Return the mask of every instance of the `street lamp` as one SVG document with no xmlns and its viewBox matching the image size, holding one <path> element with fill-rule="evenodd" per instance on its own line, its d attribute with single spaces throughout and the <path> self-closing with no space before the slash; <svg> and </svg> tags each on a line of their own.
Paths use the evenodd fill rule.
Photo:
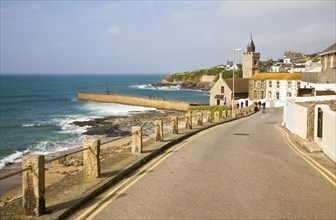
<svg viewBox="0 0 336 220">
<path fill-rule="evenodd" d="M 234 104 L 234 99 L 235 95 L 234 88 L 234 84 L 235 68 L 235 52 L 238 51 L 242 51 L 242 49 L 240 48 L 236 49 L 234 49 L 233 52 L 233 74 L 232 81 L 233 79 L 233 84 L 232 88 L 233 88 L 232 94 L 233 92 L 232 101 L 232 107 L 233 111 L 235 109 Z"/>
</svg>

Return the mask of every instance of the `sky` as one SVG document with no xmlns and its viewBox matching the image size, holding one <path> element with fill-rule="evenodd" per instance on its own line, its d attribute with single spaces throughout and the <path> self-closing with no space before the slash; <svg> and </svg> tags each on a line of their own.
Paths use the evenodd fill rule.
<svg viewBox="0 0 336 220">
<path fill-rule="evenodd" d="M 41 74 L 62 73 L 170 73 L 211 67 L 226 63 L 227 59 L 233 61 L 233 49 L 242 48 L 243 52 L 236 52 L 236 62 L 239 63 L 249 41 L 251 33 L 256 47 L 256 51 L 261 53 L 261 60 L 282 58 L 285 51 L 290 50 L 307 54 L 322 51 L 336 41 L 335 19 L 336 20 L 335 1 L 198 1 L 79 1 L 39 1 L 1 0 L 0 73 L 37 73 Z"/>
</svg>

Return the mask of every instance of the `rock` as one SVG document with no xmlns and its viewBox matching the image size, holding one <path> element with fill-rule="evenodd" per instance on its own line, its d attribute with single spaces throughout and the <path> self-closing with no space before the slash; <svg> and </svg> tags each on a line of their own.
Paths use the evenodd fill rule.
<svg viewBox="0 0 336 220">
<path fill-rule="evenodd" d="M 210 90 L 214 84 L 214 83 L 207 82 L 193 81 L 185 81 L 176 83 L 172 83 L 166 82 L 161 81 L 161 82 L 153 84 L 152 85 L 152 86 L 157 87 L 166 87 L 175 86 L 179 86 L 184 89 L 200 90 L 205 91 L 210 91 Z"/>
</svg>

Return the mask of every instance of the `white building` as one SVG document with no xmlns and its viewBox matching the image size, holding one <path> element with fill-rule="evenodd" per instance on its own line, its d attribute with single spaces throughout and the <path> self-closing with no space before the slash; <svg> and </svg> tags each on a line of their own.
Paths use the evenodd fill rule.
<svg viewBox="0 0 336 220">
<path fill-rule="evenodd" d="M 283 101 L 287 97 L 296 97 L 298 94 L 298 89 L 300 88 L 301 84 L 302 73 L 286 73 L 257 73 L 250 78 L 249 87 L 249 96 L 250 100 L 257 100 L 262 99 L 268 101 Z"/>
<path fill-rule="evenodd" d="M 287 97 L 297 97 L 297 92 L 301 85 L 301 80 L 296 80 L 276 79 L 270 80 L 272 79 L 266 81 L 266 100 L 270 101 L 277 100 L 283 100 Z"/>
</svg>

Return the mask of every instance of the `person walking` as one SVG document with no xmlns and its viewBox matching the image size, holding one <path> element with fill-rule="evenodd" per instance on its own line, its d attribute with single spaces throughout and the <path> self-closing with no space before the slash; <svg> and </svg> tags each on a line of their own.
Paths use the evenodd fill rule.
<svg viewBox="0 0 336 220">
<path fill-rule="evenodd" d="M 263 111 L 263 113 L 265 113 L 265 109 L 266 103 L 264 103 L 266 102 L 262 103 Z"/>
</svg>

